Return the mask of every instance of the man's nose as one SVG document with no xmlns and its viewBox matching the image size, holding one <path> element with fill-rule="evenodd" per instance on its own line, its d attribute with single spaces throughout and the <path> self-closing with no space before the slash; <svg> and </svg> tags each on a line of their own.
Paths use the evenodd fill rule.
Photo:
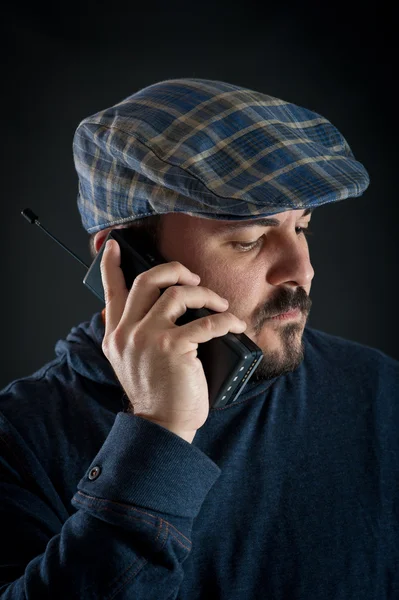
<svg viewBox="0 0 399 600">
<path fill-rule="evenodd" d="M 274 286 L 283 285 L 288 285 L 294 287 L 309 287 L 314 276 L 314 271 L 310 261 L 308 246 L 299 239 L 288 236 L 285 239 L 275 246 L 267 273 L 267 280 L 269 284 Z"/>
</svg>

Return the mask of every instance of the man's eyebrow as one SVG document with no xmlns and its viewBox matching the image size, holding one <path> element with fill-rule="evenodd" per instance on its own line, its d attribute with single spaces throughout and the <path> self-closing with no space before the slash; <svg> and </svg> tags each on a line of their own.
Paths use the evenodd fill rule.
<svg viewBox="0 0 399 600">
<path fill-rule="evenodd" d="M 216 231 L 216 235 L 222 235 L 234 232 L 252 227 L 259 227 L 280 226 L 280 221 L 272 217 L 264 217 L 264 218 L 253 220 L 248 220 L 244 222 L 241 221 L 239 222 L 232 221 L 223 225 L 219 225 Z M 300 218 L 302 218 L 312 213 L 314 209 L 306 208 Z"/>
</svg>

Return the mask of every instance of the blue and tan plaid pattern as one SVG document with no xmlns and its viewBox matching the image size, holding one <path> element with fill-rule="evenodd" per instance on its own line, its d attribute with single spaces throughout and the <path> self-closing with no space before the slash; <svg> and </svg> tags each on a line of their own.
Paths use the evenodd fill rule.
<svg viewBox="0 0 399 600">
<path fill-rule="evenodd" d="M 199 217 L 228 220 L 252 219 L 294 209 L 313 208 L 323 204 L 361 195 L 369 185 L 368 173 L 362 164 L 357 161 L 344 137 L 328 120 L 316 113 L 291 103 L 251 90 L 221 82 L 187 78 L 163 81 L 143 89 L 113 106 L 83 120 L 77 128 L 73 141 L 74 160 L 79 179 L 78 205 L 84 228 L 90 233 L 152 215 L 173 212 L 182 212 Z"/>
</svg>

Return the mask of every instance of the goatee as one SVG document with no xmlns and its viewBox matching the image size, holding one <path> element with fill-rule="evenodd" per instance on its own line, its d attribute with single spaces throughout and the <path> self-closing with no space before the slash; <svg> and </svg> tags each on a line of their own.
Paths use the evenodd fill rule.
<svg viewBox="0 0 399 600">
<path fill-rule="evenodd" d="M 276 350 L 269 350 L 261 347 L 264 355 L 262 360 L 252 377 L 252 381 L 268 380 L 295 370 L 300 365 L 304 358 L 304 347 L 303 338 L 304 322 L 302 318 L 300 322 L 279 323 L 279 327 L 276 333 L 280 338 L 280 348 Z M 285 288 L 281 289 L 277 295 L 269 301 L 256 313 L 254 329 L 257 334 L 261 332 L 265 323 L 271 316 L 299 309 L 307 320 L 311 306 L 311 299 L 303 288 L 299 287 L 293 292 Z"/>
</svg>

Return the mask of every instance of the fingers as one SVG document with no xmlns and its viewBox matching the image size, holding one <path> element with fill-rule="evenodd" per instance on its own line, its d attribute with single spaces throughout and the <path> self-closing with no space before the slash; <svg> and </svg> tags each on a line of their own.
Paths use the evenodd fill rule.
<svg viewBox="0 0 399 600">
<path fill-rule="evenodd" d="M 124 311 L 128 293 L 123 273 L 120 267 L 121 257 L 119 244 L 114 240 L 109 240 L 106 245 L 103 254 L 100 266 L 106 305 L 105 307 L 106 315 L 105 336 L 114 331 L 119 323 Z"/>
<path fill-rule="evenodd" d="M 136 277 L 130 291 L 126 287 L 124 276 L 120 267 L 121 257 L 119 244 L 114 240 L 109 240 L 106 245 L 100 265 L 106 305 L 106 336 L 113 332 L 119 324 L 123 327 L 132 326 L 143 319 L 161 295 L 161 290 L 178 284 L 195 286 L 199 284 L 200 279 L 181 263 L 174 261 L 169 263 L 156 266 Z"/>
<path fill-rule="evenodd" d="M 204 287 L 184 286 L 173 286 L 168 288 L 143 320 L 143 327 L 149 326 L 154 331 L 162 331 L 167 334 L 161 337 L 161 343 L 173 349 L 179 356 L 197 349 L 199 343 L 206 342 L 214 338 L 224 336 L 227 332 L 243 333 L 248 325 L 230 312 L 225 312 L 228 307 L 228 302 L 210 289 Z M 195 320 L 188 324 L 177 327 L 173 327 L 177 319 L 189 309 L 195 309 L 206 308 L 213 311 L 220 311 L 219 314 L 213 314 Z"/>
<path fill-rule="evenodd" d="M 228 307 L 228 302 L 215 292 L 206 287 L 188 286 L 180 285 L 167 288 L 162 296 L 149 312 L 145 320 L 151 320 L 157 328 L 162 329 L 170 328 L 180 316 L 184 315 L 188 308 L 194 309 L 205 308 L 216 311 L 225 311 Z"/>
<path fill-rule="evenodd" d="M 206 342 L 215 337 L 224 336 L 227 332 L 242 333 L 246 328 L 246 324 L 231 313 L 227 313 L 228 303 L 216 293 L 209 289 L 198 285 L 201 280 L 182 264 L 176 261 L 156 266 L 136 277 L 131 290 L 127 290 L 123 273 L 120 267 L 120 246 L 114 239 L 107 243 L 101 262 L 101 272 L 106 302 L 106 325 L 105 338 L 119 326 L 122 331 L 128 331 L 142 320 L 144 326 L 149 325 L 152 330 L 170 330 L 174 340 L 182 339 L 187 348 L 195 349 L 198 343 Z M 198 319 L 181 327 L 174 327 L 176 320 L 186 312 L 188 308 L 195 309 L 206 308 L 220 313 Z"/>
<path fill-rule="evenodd" d="M 186 351 L 188 352 L 197 349 L 197 345 L 208 341 L 214 338 L 225 336 L 228 332 L 237 333 L 243 333 L 248 325 L 230 312 L 225 312 L 201 318 L 191 322 L 178 328 L 179 331 L 176 330 L 172 333 L 177 336 L 176 348 L 181 352 Z M 187 342 L 189 342 L 189 346 L 185 349 Z"/>
<path fill-rule="evenodd" d="M 200 280 L 198 276 L 194 275 L 190 270 L 179 262 L 174 261 L 172 262 L 158 265 L 143 273 L 136 277 L 134 281 L 127 300 L 125 310 L 121 320 L 121 327 L 131 327 L 143 319 L 149 312 L 157 301 L 161 295 L 161 290 L 179 284 L 179 286 L 197 286 Z M 161 299 L 169 291 L 166 290 Z"/>
</svg>

